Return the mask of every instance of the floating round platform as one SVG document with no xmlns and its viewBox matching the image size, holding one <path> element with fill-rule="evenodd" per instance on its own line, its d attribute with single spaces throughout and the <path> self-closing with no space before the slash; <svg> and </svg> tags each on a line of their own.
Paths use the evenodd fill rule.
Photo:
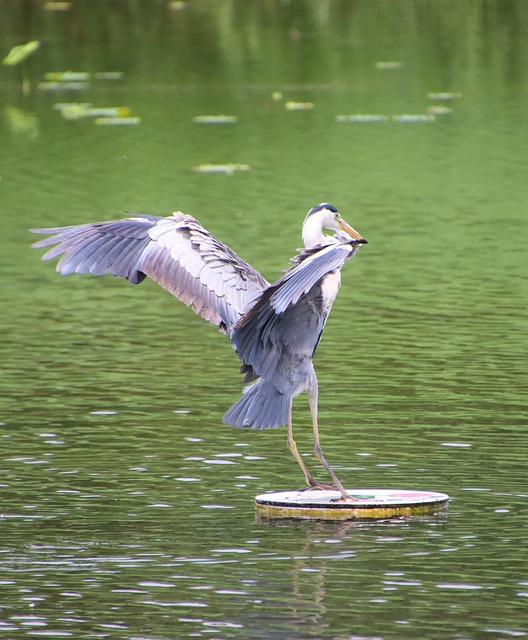
<svg viewBox="0 0 528 640">
<path fill-rule="evenodd" d="M 291 518 L 337 520 L 358 519 L 373 519 L 407 515 L 419 515 L 435 513 L 446 508 L 449 498 L 447 494 L 429 491 L 398 489 L 346 489 L 355 500 L 348 502 L 338 502 L 341 496 L 338 491 L 329 490 L 288 491 L 263 494 L 256 496 L 256 508 L 260 515 L 271 518 Z"/>
</svg>

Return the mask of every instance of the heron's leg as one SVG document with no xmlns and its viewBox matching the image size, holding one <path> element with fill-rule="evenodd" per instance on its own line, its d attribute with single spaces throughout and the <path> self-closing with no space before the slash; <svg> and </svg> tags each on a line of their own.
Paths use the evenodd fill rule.
<svg viewBox="0 0 528 640">
<path fill-rule="evenodd" d="M 292 412 L 292 401 L 290 398 L 289 414 L 288 427 L 287 444 L 288 448 L 293 455 L 300 466 L 305 477 L 307 483 L 309 487 L 315 487 L 317 483 L 316 482 L 308 470 L 297 449 L 296 443 L 293 437 Z"/>
<path fill-rule="evenodd" d="M 316 457 L 323 466 L 330 476 L 335 486 L 340 492 L 343 500 L 354 500 L 354 498 L 347 492 L 326 460 L 323 454 L 319 439 L 317 414 L 318 410 L 318 385 L 316 379 L 308 389 L 307 392 L 312 419 L 314 436 L 314 452 Z"/>
</svg>

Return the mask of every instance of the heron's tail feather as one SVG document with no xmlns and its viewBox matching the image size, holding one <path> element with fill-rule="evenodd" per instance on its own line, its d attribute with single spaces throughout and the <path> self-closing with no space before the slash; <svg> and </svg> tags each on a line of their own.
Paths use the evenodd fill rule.
<svg viewBox="0 0 528 640">
<path fill-rule="evenodd" d="M 226 413 L 223 417 L 223 423 L 238 427 L 250 427 L 254 429 L 262 429 L 279 427 L 288 424 L 290 408 L 290 397 L 282 393 L 272 384 L 261 378 L 257 383 L 246 388 L 243 395 Z"/>
</svg>

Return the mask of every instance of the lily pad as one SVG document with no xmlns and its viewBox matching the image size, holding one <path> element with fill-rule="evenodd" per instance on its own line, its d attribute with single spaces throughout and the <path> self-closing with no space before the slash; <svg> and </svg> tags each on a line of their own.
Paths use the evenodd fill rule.
<svg viewBox="0 0 528 640">
<path fill-rule="evenodd" d="M 33 40 L 24 44 L 13 47 L 8 54 L 3 60 L 3 65 L 12 66 L 18 65 L 39 49 L 41 43 L 37 40 Z"/>
</svg>

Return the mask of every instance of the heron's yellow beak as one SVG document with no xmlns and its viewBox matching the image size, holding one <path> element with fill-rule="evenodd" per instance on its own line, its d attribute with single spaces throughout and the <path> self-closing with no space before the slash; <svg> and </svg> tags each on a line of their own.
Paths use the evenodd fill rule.
<svg viewBox="0 0 528 640">
<path fill-rule="evenodd" d="M 339 221 L 339 228 L 350 236 L 354 239 L 359 241 L 362 243 L 366 244 L 367 240 L 360 235 L 356 230 L 343 220 Z"/>
</svg>

